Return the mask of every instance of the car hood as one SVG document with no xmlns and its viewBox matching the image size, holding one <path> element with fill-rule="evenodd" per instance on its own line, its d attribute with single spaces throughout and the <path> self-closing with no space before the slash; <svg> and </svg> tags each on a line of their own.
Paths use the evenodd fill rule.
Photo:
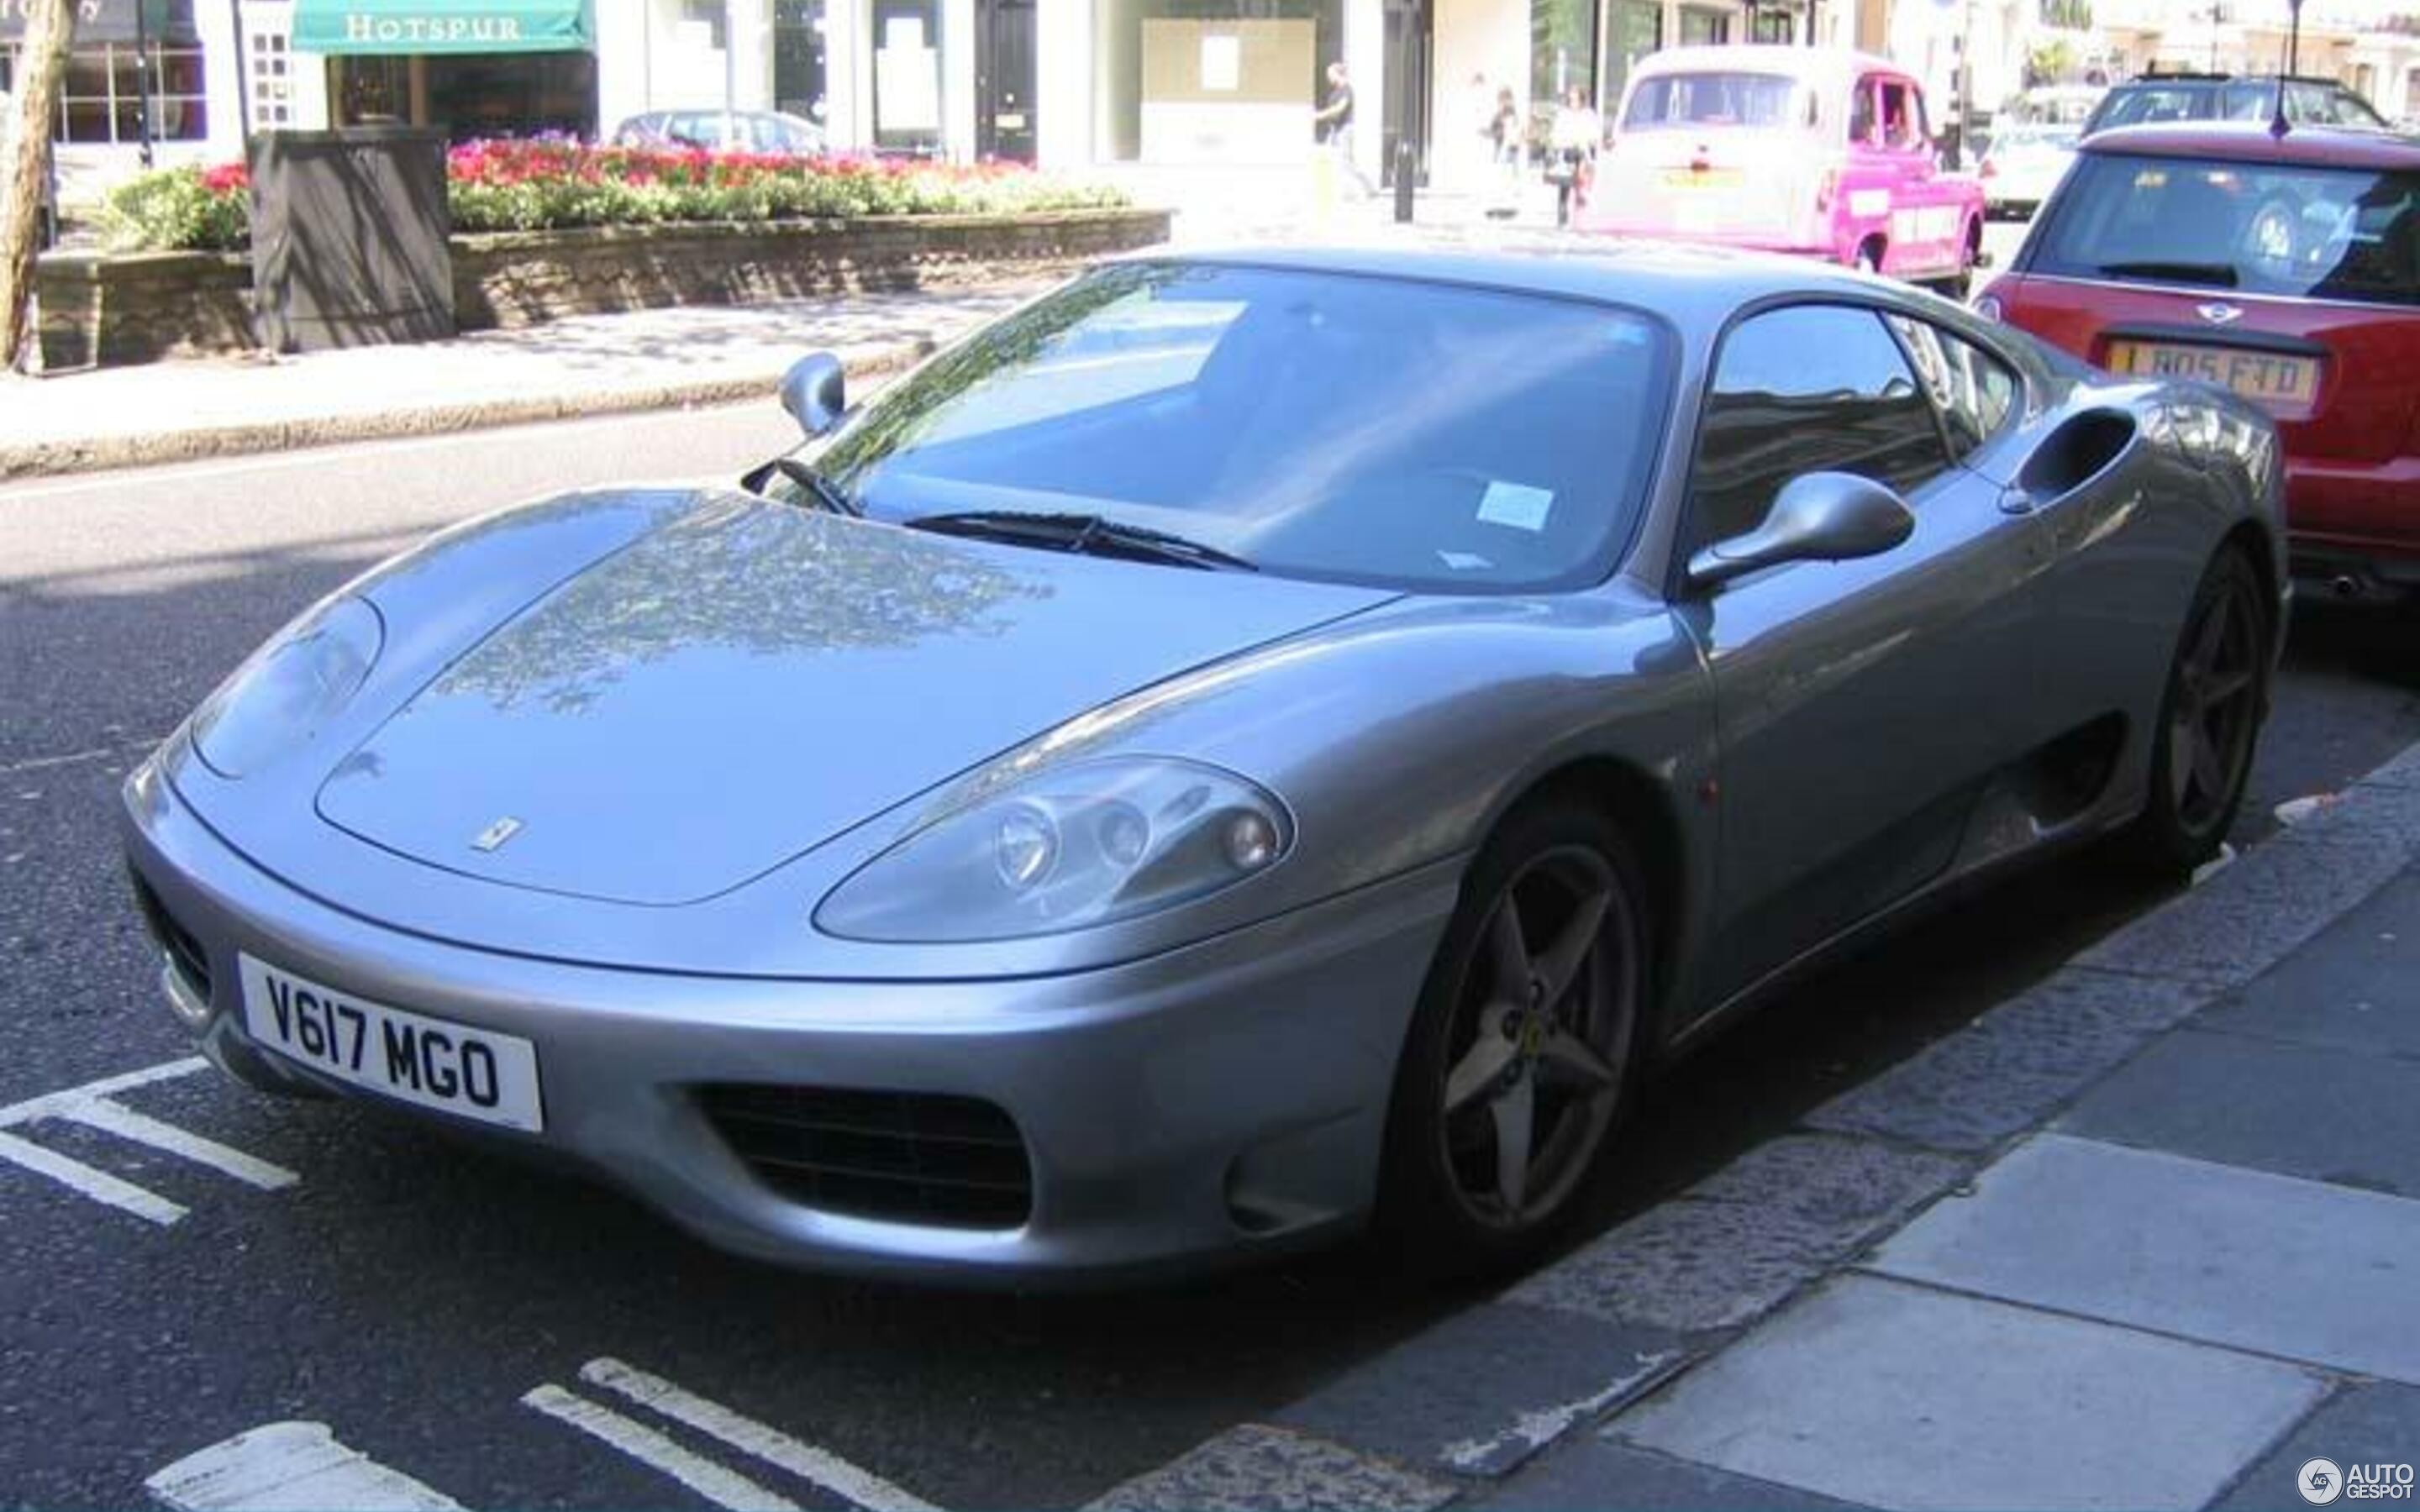
<svg viewBox="0 0 2420 1512">
<path fill-rule="evenodd" d="M 1385 591 L 1133 563 L 961 540 L 735 497 L 706 503 L 569 579 L 494 629 L 414 693 L 334 767 L 316 797 L 320 817 L 356 837 L 417 860 L 494 882 L 620 903 L 672 905 L 731 889 L 970 766 L 1118 695 L 1202 664 L 1388 601 Z"/>
</svg>

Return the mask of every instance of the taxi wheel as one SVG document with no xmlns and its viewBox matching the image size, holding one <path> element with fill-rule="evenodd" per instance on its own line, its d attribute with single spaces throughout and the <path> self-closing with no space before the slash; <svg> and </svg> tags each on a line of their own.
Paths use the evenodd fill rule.
<svg viewBox="0 0 2420 1512">
<path fill-rule="evenodd" d="M 1880 239 L 1869 239 L 1858 247 L 1854 266 L 1860 270 L 1874 275 L 1881 275 L 1884 251 L 1884 244 Z"/>
</svg>

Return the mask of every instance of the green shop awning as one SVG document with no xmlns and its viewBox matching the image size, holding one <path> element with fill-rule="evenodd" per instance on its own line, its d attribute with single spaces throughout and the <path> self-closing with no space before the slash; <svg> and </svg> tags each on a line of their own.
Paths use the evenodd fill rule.
<svg viewBox="0 0 2420 1512">
<path fill-rule="evenodd" d="M 298 51 L 328 54 L 476 54 L 591 51 L 594 30 L 587 0 L 295 0 L 290 46 Z"/>
</svg>

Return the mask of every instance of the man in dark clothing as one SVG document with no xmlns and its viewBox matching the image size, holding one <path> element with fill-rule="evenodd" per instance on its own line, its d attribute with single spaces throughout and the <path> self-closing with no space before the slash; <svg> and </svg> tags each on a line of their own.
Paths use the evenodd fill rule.
<svg viewBox="0 0 2420 1512">
<path fill-rule="evenodd" d="M 1326 72 L 1330 92 L 1326 104 L 1314 114 L 1313 121 L 1321 141 L 1334 156 L 1343 172 L 1350 174 L 1363 197 L 1373 196 L 1377 191 L 1357 162 L 1354 153 L 1353 119 L 1356 98 L 1343 63 L 1330 63 Z"/>
</svg>

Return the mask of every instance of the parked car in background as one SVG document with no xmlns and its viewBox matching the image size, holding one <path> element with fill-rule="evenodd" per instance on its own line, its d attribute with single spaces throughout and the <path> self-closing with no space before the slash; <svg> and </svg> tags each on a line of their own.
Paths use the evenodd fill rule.
<svg viewBox="0 0 2420 1512">
<path fill-rule="evenodd" d="M 670 146 L 772 154 L 818 155 L 828 150 L 828 135 L 818 123 L 785 112 L 691 110 L 649 112 L 625 119 L 609 139 L 617 146 Z"/>
<path fill-rule="evenodd" d="M 2273 435 L 2257 409 L 2195 384 L 2114 380 L 1938 299 L 1807 262 L 1648 246 L 1616 258 L 1284 251 L 1118 261 L 999 319 L 851 409 L 835 357 L 806 358 L 782 387 L 810 440 L 730 486 L 584 488 L 452 529 L 327 596 L 250 659 L 128 782 L 123 835 L 170 1007 L 218 1065 L 265 1090 L 335 1093 L 605 1174 L 720 1245 L 799 1265 L 961 1278 L 1098 1277 L 1286 1251 L 1380 1223 L 1390 1265 L 1455 1269 L 1529 1257 L 1577 1210 L 1646 1073 L 1815 961 L 2021 859 L 2105 838 L 2176 875 L 2216 851 L 2243 795 L 2284 615 Z"/>
<path fill-rule="evenodd" d="M 1942 171 L 1922 89 L 1915 78 L 1887 60 L 1840 50 L 1737 46 L 1672 48 L 1643 57 L 1630 80 L 1609 147 L 1600 155 L 1596 189 L 1575 224 L 1585 231 L 1704 241 L 1801 255 L 1960 289 L 1980 259 L 1984 197 L 1976 178 Z"/>
<path fill-rule="evenodd" d="M 2032 214 L 2068 170 L 2082 131 L 2076 125 L 2027 124 L 2004 126 L 1994 136 L 1977 171 L 1990 212 L 1995 215 L 2024 216 Z"/>
<path fill-rule="evenodd" d="M 2010 269 L 1978 299 L 1978 309 L 2122 375 L 2202 378 L 2253 400 L 2276 419 L 2286 455 L 2288 520 L 2295 572 L 2338 596 L 2407 596 L 2420 592 L 2420 141 L 2345 129 L 2297 129 L 2276 138 L 2260 125 L 2213 125 L 2126 129 L 2086 138 L 2071 174 L 2042 209 Z"/>
<path fill-rule="evenodd" d="M 2149 125 L 2204 120 L 2271 121 L 2274 116 L 2281 83 L 2279 76 L 2180 73 L 2146 75 L 2113 85 L 2085 122 L 2085 135 L 2128 125 Z M 2334 125 L 2389 131 L 2392 125 L 2360 94 L 2334 79 L 2289 75 L 2282 81 L 2287 117 L 2293 124 Z"/>
<path fill-rule="evenodd" d="M 2003 125 L 2025 125 L 2083 127 L 2105 96 L 2109 87 L 2103 85 L 2043 85 L 2026 89 L 2005 104 L 1998 118 Z"/>
</svg>

